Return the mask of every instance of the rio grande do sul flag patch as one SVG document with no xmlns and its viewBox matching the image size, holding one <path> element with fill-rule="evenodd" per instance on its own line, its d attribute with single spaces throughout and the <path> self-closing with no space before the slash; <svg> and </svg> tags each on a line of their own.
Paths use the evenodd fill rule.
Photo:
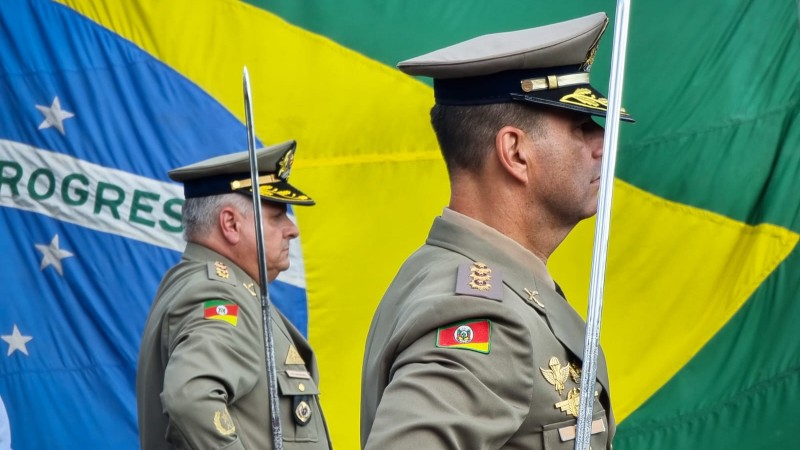
<svg viewBox="0 0 800 450">
<path fill-rule="evenodd" d="M 221 320 L 229 323 L 234 326 L 236 326 L 238 321 L 238 306 L 234 303 L 227 300 L 209 300 L 204 302 L 203 306 L 204 314 L 204 319 L 213 320 Z"/>
<path fill-rule="evenodd" d="M 437 333 L 436 346 L 442 348 L 448 348 L 465 349 L 487 354 L 490 352 L 491 344 L 491 321 L 487 319 L 482 319 L 458 323 L 450 326 L 438 328 Z"/>
</svg>

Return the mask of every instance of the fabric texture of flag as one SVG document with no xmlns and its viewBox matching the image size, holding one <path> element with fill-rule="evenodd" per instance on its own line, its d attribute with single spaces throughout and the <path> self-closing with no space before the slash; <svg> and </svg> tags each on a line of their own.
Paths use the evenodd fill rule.
<svg viewBox="0 0 800 450">
<path fill-rule="evenodd" d="M 0 367 L 0 391 L 10 418 L 14 449 L 65 449 L 138 448 L 134 380 L 139 341 L 148 310 L 163 272 L 178 260 L 183 247 L 180 220 L 182 188 L 166 178 L 168 169 L 248 147 L 243 123 L 191 81 L 130 42 L 67 7 L 45 0 L 0 3 L 0 224 L 0 256 L 6 269 L 0 273 L 0 294 L 5 310 L 0 322 L 4 359 Z M 288 275 L 290 282 L 274 283 L 273 297 L 302 330 L 305 326 L 305 286 L 301 272 Z"/>
<path fill-rule="evenodd" d="M 312 208 L 296 208 L 305 259 L 296 246 L 291 271 L 269 289 L 279 307 L 307 332 L 320 364 L 323 407 L 337 448 L 357 448 L 359 380 L 364 341 L 374 308 L 403 260 L 424 241 L 432 220 L 448 202 L 447 175 L 429 124 L 430 80 L 408 77 L 393 68 L 399 61 L 482 34 L 520 29 L 603 11 L 613 18 L 592 68 L 593 85 L 607 85 L 615 4 L 611 1 L 546 3 L 539 1 L 464 2 L 329 0 L 298 2 L 211 0 L 58 0 L 23 0 L 0 3 L 0 212 L 2 218 L 0 292 L 8 310 L 0 320 L 1 394 L 9 412 L 15 448 L 137 448 L 133 380 L 140 330 L 162 272 L 178 259 L 180 188 L 166 179 L 165 170 L 213 155 L 245 149 L 240 70 L 246 64 L 252 77 L 257 134 L 268 142 L 298 139 L 298 152 L 292 176 L 318 203 Z M 638 122 L 621 126 L 601 338 L 608 362 L 617 421 L 616 449 L 759 449 L 785 446 L 800 416 L 800 343 L 794 330 L 800 318 L 800 200 L 800 38 L 797 1 L 632 2 L 623 103 Z M 589 220 L 579 225 L 547 263 L 578 312 L 586 311 L 594 223 Z"/>
</svg>

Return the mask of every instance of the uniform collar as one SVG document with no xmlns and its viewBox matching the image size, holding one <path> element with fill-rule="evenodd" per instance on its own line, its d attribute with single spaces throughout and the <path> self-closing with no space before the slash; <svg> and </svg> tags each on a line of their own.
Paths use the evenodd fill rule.
<svg viewBox="0 0 800 450">
<path fill-rule="evenodd" d="M 555 290 L 555 283 L 548 271 L 544 262 L 531 252 L 515 241 L 489 226 L 477 220 L 446 207 L 441 216 L 443 220 L 466 229 L 489 242 L 500 252 L 508 256 L 515 264 L 527 268 L 538 280 L 551 289 Z"/>
</svg>

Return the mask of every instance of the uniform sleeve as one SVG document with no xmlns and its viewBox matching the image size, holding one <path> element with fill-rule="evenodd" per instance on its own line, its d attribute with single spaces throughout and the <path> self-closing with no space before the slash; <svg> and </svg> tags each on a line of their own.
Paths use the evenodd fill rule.
<svg viewBox="0 0 800 450">
<path fill-rule="evenodd" d="M 258 342 L 262 335 L 258 323 L 240 310 L 235 325 L 225 320 L 205 319 L 203 315 L 203 301 L 187 305 L 185 311 L 175 311 L 170 320 L 170 355 L 166 366 L 162 399 L 164 410 L 170 419 L 166 438 L 178 448 L 202 449 L 209 448 L 244 449 L 237 435 L 239 426 L 237 418 L 231 415 L 228 406 L 253 389 L 261 371 L 260 363 L 264 358 L 257 353 L 263 348 Z"/>
<path fill-rule="evenodd" d="M 487 449 L 500 448 L 518 429 L 527 416 L 533 393 L 533 369 L 530 332 L 520 319 L 491 300 L 460 297 L 411 318 L 409 324 L 427 323 L 422 327 L 412 327 L 402 339 L 390 370 L 390 380 L 380 401 L 365 447 L 370 450 L 413 449 L 444 450 L 476 448 Z M 463 341 L 478 342 L 479 327 L 486 320 L 490 326 L 488 346 L 458 345 Z M 464 302 L 479 302 L 474 315 L 464 317 Z M 459 328 L 466 324 L 471 330 Z"/>
</svg>

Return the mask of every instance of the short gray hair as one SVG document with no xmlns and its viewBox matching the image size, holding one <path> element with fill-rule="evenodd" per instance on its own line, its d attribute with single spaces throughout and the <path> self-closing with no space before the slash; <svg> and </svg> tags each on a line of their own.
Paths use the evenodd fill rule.
<svg viewBox="0 0 800 450">
<path fill-rule="evenodd" d="M 182 224 L 184 228 L 184 237 L 187 241 L 191 241 L 198 237 L 210 234 L 217 223 L 220 210 L 225 207 L 232 206 L 245 216 L 251 215 L 253 210 L 252 201 L 250 197 L 237 193 L 226 194 L 186 199 L 182 212 Z"/>
</svg>

